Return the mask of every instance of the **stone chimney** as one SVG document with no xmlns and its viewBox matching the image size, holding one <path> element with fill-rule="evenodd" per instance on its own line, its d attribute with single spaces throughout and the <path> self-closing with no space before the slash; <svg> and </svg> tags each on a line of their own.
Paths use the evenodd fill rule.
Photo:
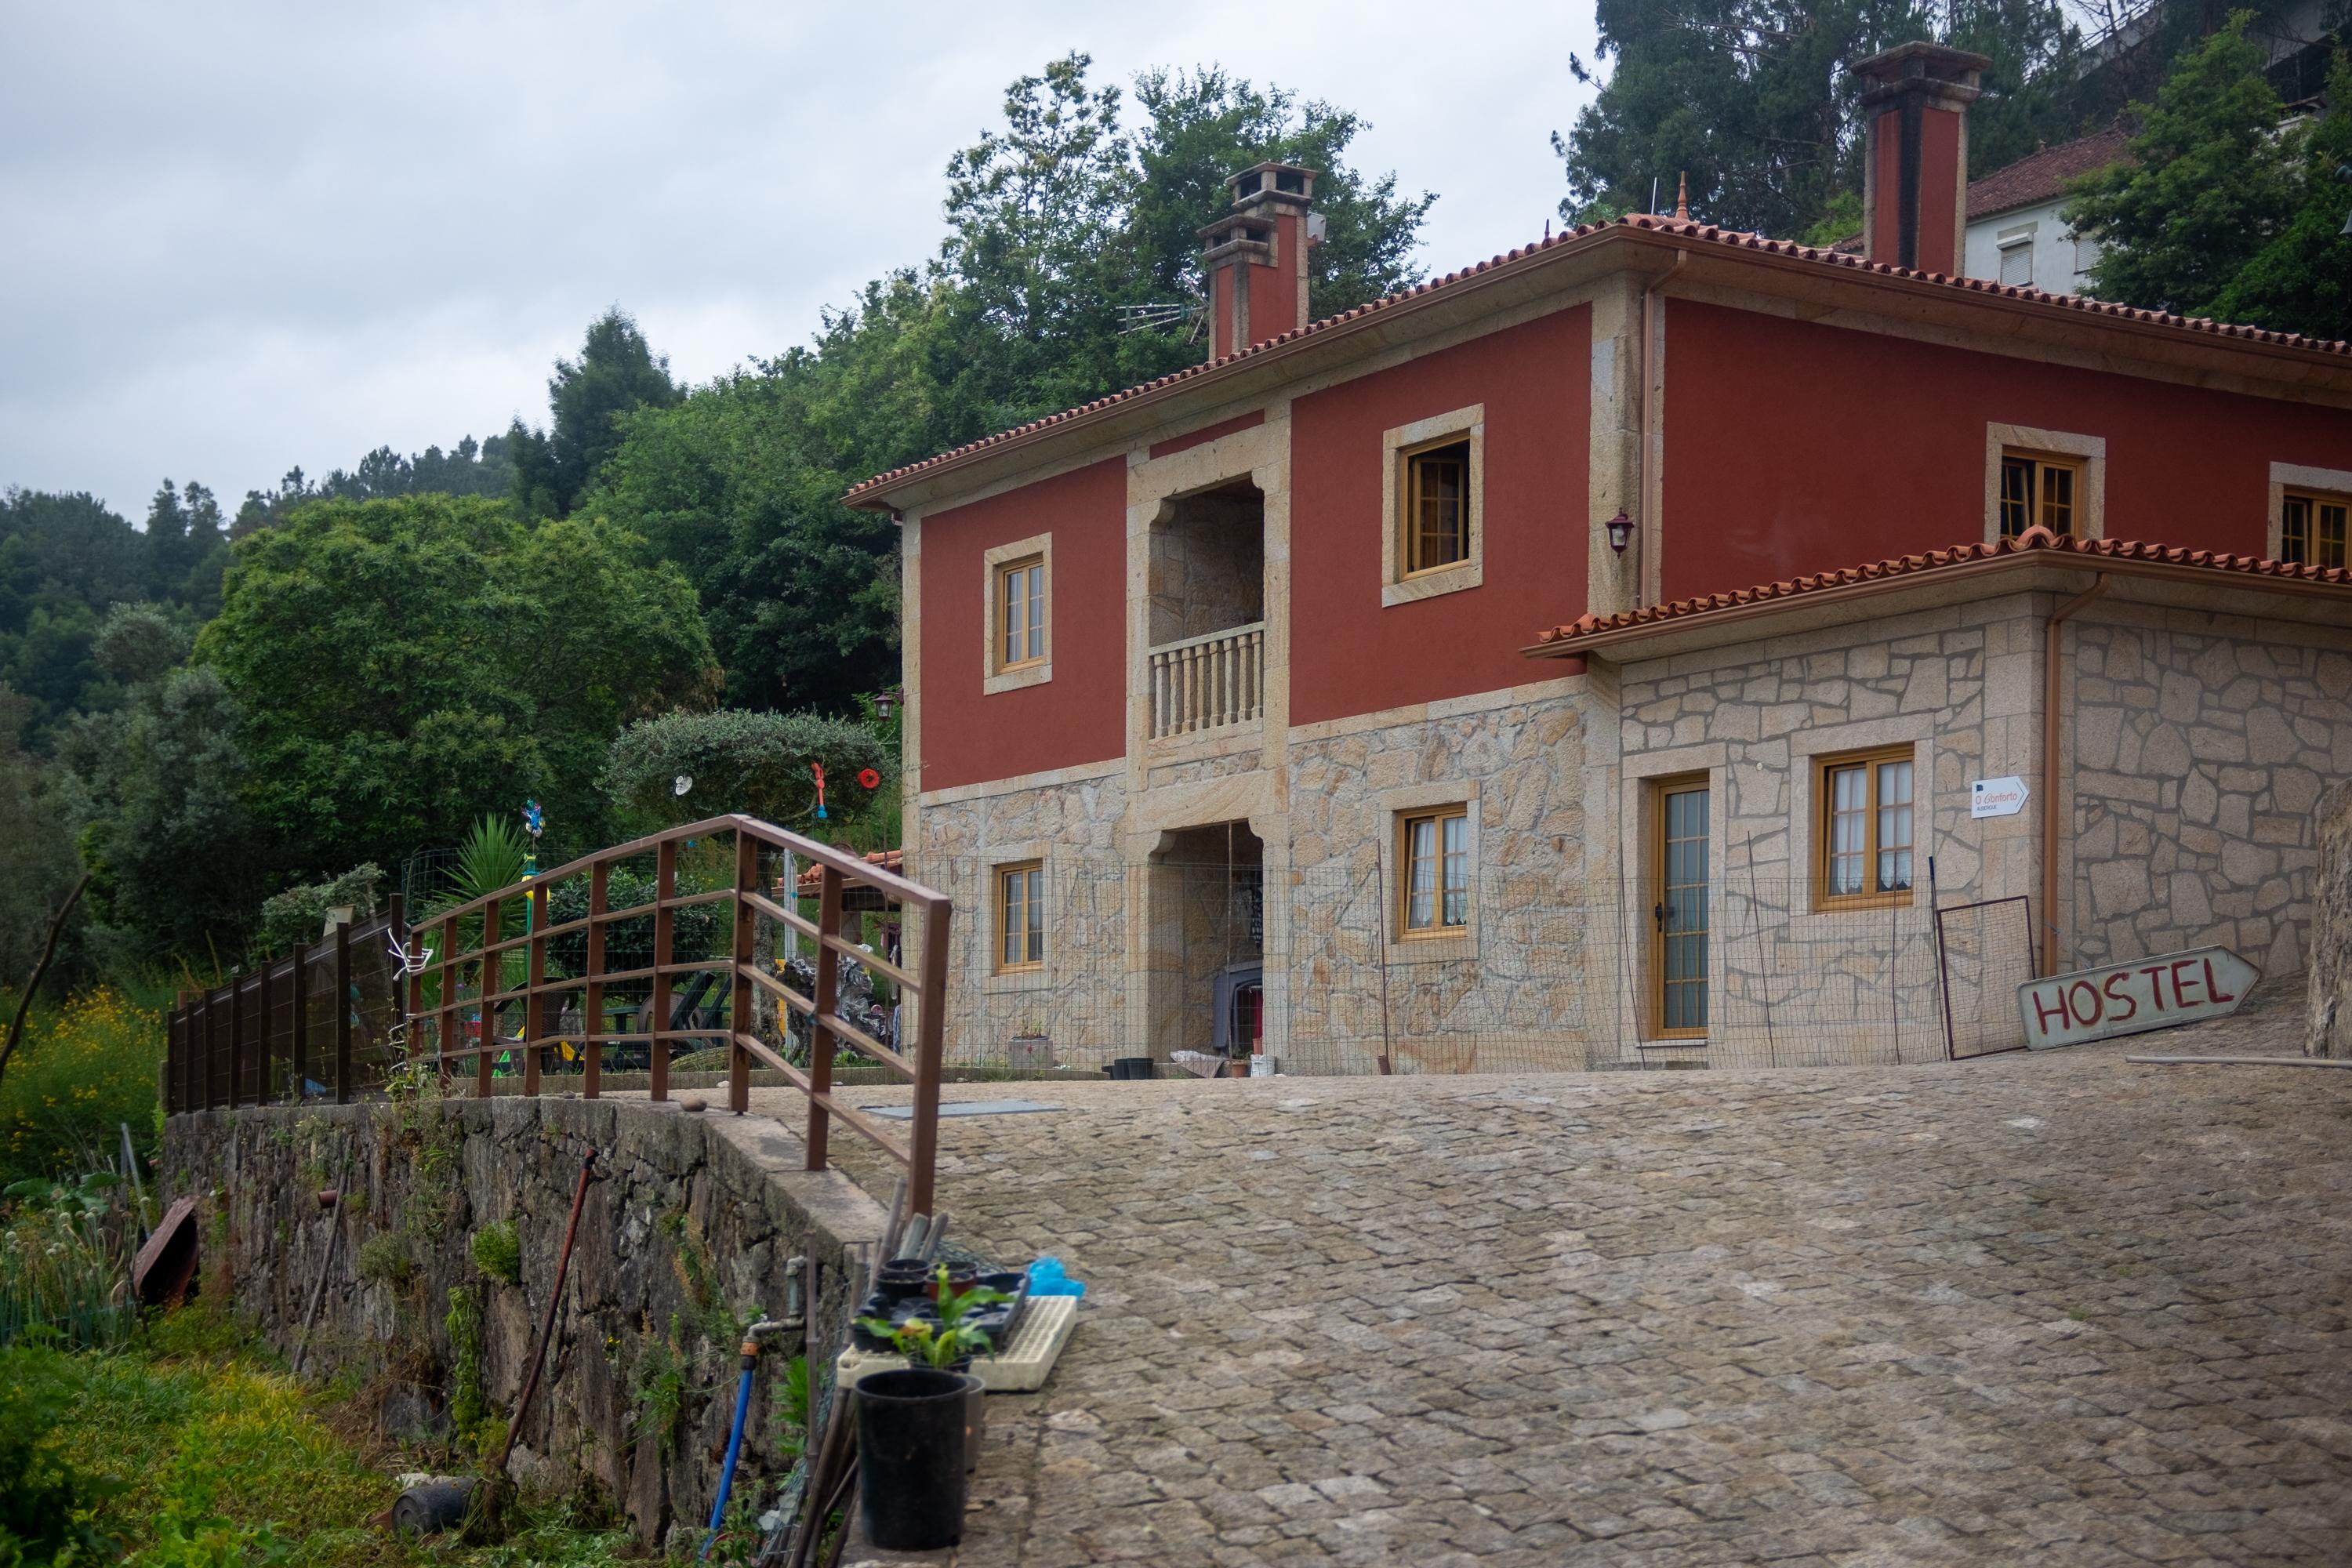
<svg viewBox="0 0 2352 1568">
<path fill-rule="evenodd" d="M 1310 210 L 1312 184 L 1319 171 L 1268 161 L 1247 168 L 1225 181 L 1233 195 L 1233 213 L 1199 231 L 1204 244 L 1201 262 L 1208 284 L 1212 330 L 1211 358 L 1221 358 L 1307 324 L 1307 251 L 1323 238 L 1323 217 Z"/>
<path fill-rule="evenodd" d="M 1961 277 L 1967 191 L 1968 105 L 1979 96 L 1980 73 L 1990 64 L 1989 58 L 1926 42 L 1910 42 L 1876 55 L 1849 68 L 1864 82 L 1861 102 L 1867 130 L 1864 195 L 1864 253 L 1871 260 Z"/>
</svg>

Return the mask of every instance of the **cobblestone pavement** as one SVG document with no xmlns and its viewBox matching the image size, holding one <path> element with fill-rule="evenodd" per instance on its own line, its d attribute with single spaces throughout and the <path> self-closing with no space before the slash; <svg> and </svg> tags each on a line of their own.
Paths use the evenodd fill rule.
<svg viewBox="0 0 2352 1568">
<path fill-rule="evenodd" d="M 2066 1052 L 1921 1068 L 964 1087 L 954 1099 L 1032 1095 L 1066 1110 L 946 1121 L 942 1201 L 962 1241 L 1004 1260 L 1055 1252 L 1092 1285 L 1077 1331 L 1046 1391 L 996 1398 L 961 1564 L 1042 1568 L 1089 1563 L 1510 1564 L 2352 1563 L 2351 1073 L 2305 1068 L 2128 1067 L 2125 1051 L 2296 1050 L 2297 998 L 2284 994 L 2256 1017 Z"/>
</svg>

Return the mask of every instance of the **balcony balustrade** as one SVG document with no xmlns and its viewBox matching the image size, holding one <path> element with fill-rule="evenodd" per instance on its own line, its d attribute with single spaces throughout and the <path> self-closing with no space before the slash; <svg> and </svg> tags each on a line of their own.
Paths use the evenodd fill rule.
<svg viewBox="0 0 2352 1568">
<path fill-rule="evenodd" d="M 1155 647 L 1149 653 L 1152 714 L 1151 737 L 1155 740 L 1182 737 L 1262 720 L 1264 713 L 1264 621 Z"/>
</svg>

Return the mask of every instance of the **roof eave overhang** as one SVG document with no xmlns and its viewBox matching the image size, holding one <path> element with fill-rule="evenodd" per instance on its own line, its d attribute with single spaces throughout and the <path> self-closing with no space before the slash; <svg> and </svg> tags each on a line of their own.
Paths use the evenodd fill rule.
<svg viewBox="0 0 2352 1568">
<path fill-rule="evenodd" d="M 2352 625 L 2352 585 L 2173 563 L 2035 551 L 1916 569 L 1887 576 L 1702 610 L 1651 623 L 1606 627 L 1522 647 L 1529 658 L 1578 658 L 1615 664 L 1659 658 L 1883 617 L 2027 591 L 2074 593 L 2099 575 L 2111 579 L 2110 599 L 2209 613 L 2343 626 Z"/>
<path fill-rule="evenodd" d="M 1571 293 L 1613 270 L 1656 273 L 1676 249 L 1689 252 L 1689 264 L 1676 284 L 1711 282 L 1818 306 L 1807 319 L 1832 321 L 1837 314 L 1959 326 L 1993 339 L 2029 339 L 2146 363 L 2162 363 L 2257 391 L 2352 405 L 2352 353 L 2111 313 L 2098 302 L 2018 292 L 1991 283 L 1960 285 L 1938 276 L 1908 276 L 1875 270 L 1862 258 L 1804 253 L 1780 242 L 1708 232 L 1696 236 L 1643 219 L 1604 226 L 1498 259 L 1444 284 L 1311 327 L 1239 356 L 917 467 L 898 478 L 866 481 L 844 498 L 852 508 L 896 512 L 968 494 L 1066 458 L 1071 450 L 1128 443 L 1183 418 L 1202 422 L 1259 404 L 1292 384 L 1546 295 Z"/>
</svg>

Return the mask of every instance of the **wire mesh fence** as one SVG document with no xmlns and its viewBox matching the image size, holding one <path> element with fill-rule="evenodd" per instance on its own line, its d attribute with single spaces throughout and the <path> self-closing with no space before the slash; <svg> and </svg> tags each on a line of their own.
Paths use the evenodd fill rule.
<svg viewBox="0 0 2352 1568">
<path fill-rule="evenodd" d="M 1964 1054 L 2003 1048 L 2000 1018 L 2014 1020 L 2013 987 L 2031 973 L 2022 901 L 1956 911 L 1958 980 L 1948 984 L 1937 915 L 1927 888 L 1849 901 L 1820 900 L 1811 881 L 1737 871 L 1677 881 L 1670 897 L 1616 884 L 1567 883 L 1538 867 L 1496 867 L 1438 889 L 1415 888 L 1381 857 L 1298 870 L 1226 862 L 1049 872 L 1041 962 L 1007 963 L 987 910 L 964 923 L 948 1023 L 949 1061 L 968 1066 L 1096 1070 L 1150 1056 L 1158 1069 L 1231 1076 L 1261 1054 L 1286 1073 L 1316 1075 L 1587 1069 L 1699 1059 L 1715 1068 L 1918 1063 Z"/>
<path fill-rule="evenodd" d="M 406 1054 L 400 1025 L 398 917 L 392 912 L 340 927 L 210 991 L 186 998 L 171 1013 L 165 1077 L 166 1103 L 171 1110 L 321 1099 L 349 1101 L 381 1086 L 386 1072 Z"/>
</svg>

